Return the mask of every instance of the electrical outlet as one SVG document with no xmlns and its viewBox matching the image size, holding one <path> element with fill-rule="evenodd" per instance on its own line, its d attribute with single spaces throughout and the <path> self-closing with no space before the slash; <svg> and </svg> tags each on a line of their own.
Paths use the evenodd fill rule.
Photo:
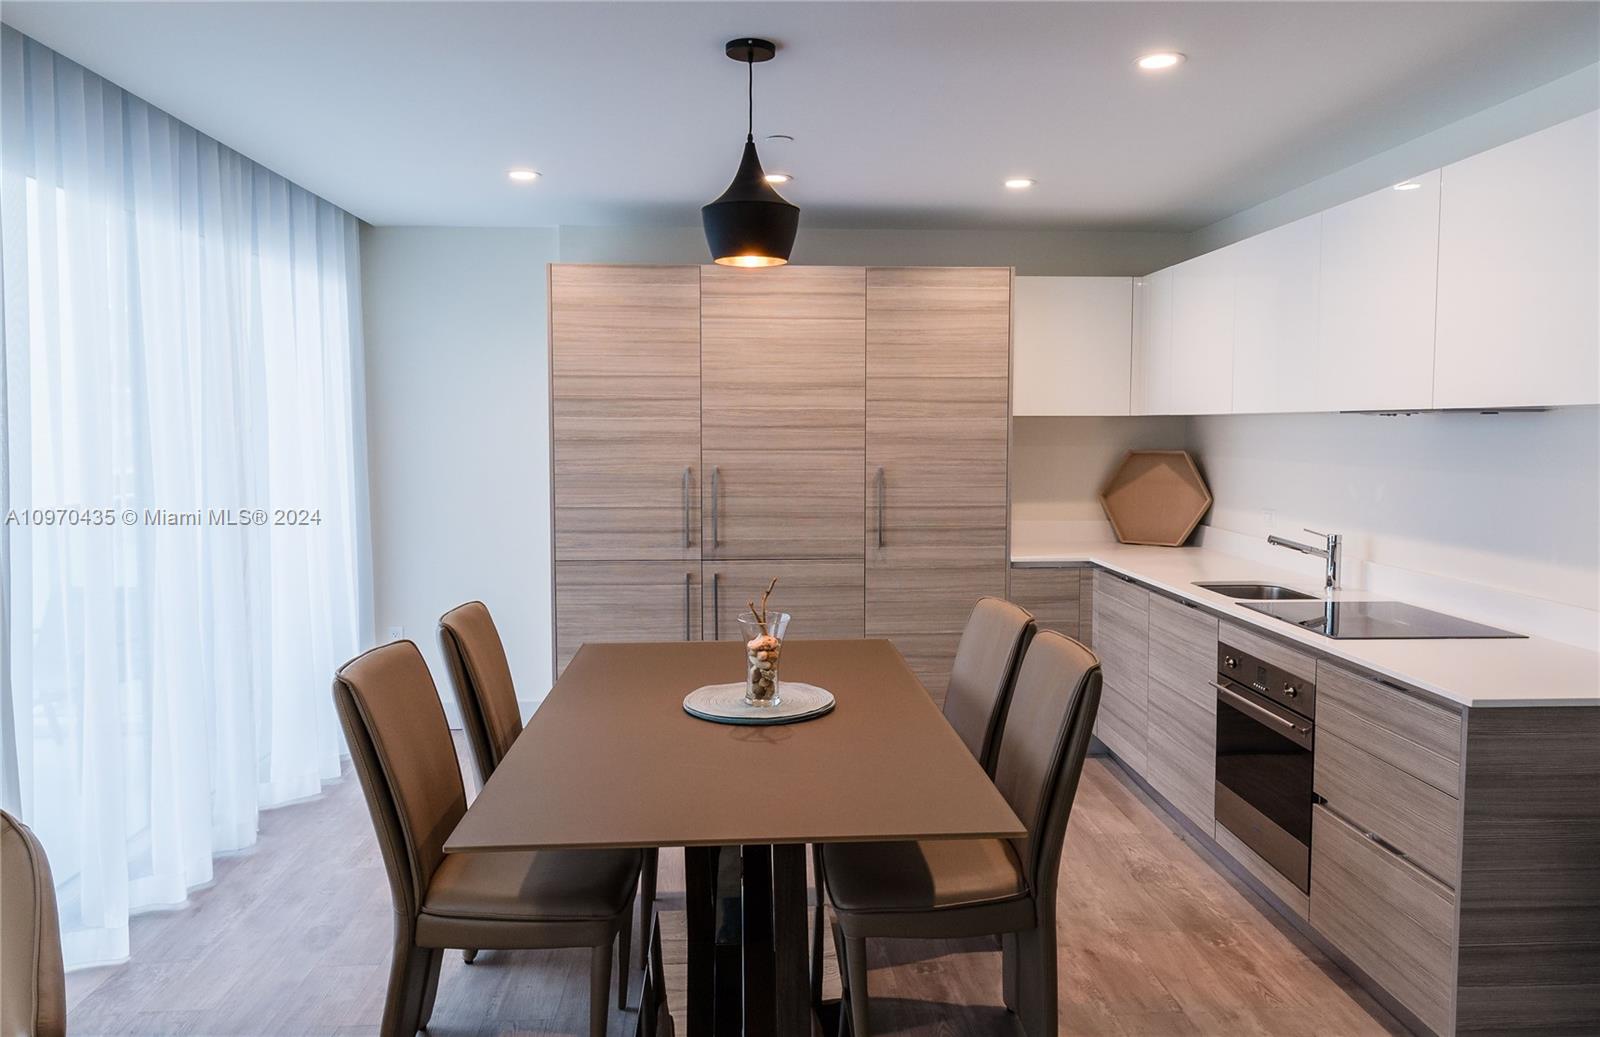
<svg viewBox="0 0 1600 1037">
<path fill-rule="evenodd" d="M 393 641 L 403 639 L 405 635 L 403 626 L 396 626 L 388 627 L 388 640 Z"/>
</svg>

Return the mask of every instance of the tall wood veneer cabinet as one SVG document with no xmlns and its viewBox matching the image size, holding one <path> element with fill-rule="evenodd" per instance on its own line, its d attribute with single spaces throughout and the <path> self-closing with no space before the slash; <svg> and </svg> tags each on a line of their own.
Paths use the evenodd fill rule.
<svg viewBox="0 0 1600 1037">
<path fill-rule="evenodd" d="M 892 636 L 936 698 L 942 696 L 959 631 L 978 596 L 1006 593 L 1011 272 L 1003 269 L 882 269 L 790 266 L 758 272 L 725 267 L 555 266 L 551 268 L 552 443 L 557 675 L 584 641 L 738 637 L 736 617 L 775 575 L 781 582 L 775 601 L 794 615 L 793 637 Z"/>
<path fill-rule="evenodd" d="M 1011 270 L 1001 268 L 868 269 L 867 274 L 867 337 L 866 448 L 869 491 L 866 507 L 866 634 L 892 638 L 935 699 L 942 703 L 955 650 L 973 604 L 983 595 L 1005 596 L 1009 563 L 1008 449 L 1009 442 Z"/>
</svg>

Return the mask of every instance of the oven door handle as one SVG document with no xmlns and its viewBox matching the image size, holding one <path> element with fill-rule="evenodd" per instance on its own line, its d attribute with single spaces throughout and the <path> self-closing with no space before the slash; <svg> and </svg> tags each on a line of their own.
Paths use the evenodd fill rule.
<svg viewBox="0 0 1600 1037">
<path fill-rule="evenodd" d="M 1271 722 L 1284 728 L 1292 735 L 1305 736 L 1310 734 L 1310 728 L 1301 726 L 1261 706 L 1235 691 L 1217 682 L 1209 682 L 1214 689 L 1231 705 L 1259 719 Z"/>
</svg>

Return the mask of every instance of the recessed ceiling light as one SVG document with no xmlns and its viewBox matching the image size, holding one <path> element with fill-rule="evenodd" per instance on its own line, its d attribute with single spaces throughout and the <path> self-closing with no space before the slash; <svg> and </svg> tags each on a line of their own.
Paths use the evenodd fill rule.
<svg viewBox="0 0 1600 1037">
<path fill-rule="evenodd" d="M 765 174 L 764 180 L 770 184 L 783 184 L 790 183 L 794 179 L 792 175 L 784 172 L 774 172 Z"/>
<path fill-rule="evenodd" d="M 540 178 L 541 174 L 535 170 L 524 168 L 515 168 L 508 171 L 508 175 L 509 179 L 515 182 L 524 183 L 533 182 Z"/>
<path fill-rule="evenodd" d="M 1166 52 L 1157 52 L 1144 55 L 1138 58 L 1136 63 L 1139 68 L 1146 71 L 1161 71 L 1173 68 L 1185 62 L 1187 56 L 1179 52 L 1170 51 Z"/>
<path fill-rule="evenodd" d="M 1394 185 L 1394 190 L 1403 191 L 1415 190 L 1421 188 L 1422 184 L 1416 181 L 1406 181 Z"/>
<path fill-rule="evenodd" d="M 1004 186 L 1009 189 L 1020 190 L 1030 188 L 1035 185 L 1036 181 L 1032 178 L 1020 177 L 1014 177 L 1004 180 Z"/>
</svg>

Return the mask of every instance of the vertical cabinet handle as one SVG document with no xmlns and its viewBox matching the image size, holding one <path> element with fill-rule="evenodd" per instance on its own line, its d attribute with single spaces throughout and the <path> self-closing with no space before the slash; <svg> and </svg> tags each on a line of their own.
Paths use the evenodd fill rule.
<svg viewBox="0 0 1600 1037">
<path fill-rule="evenodd" d="M 692 573 L 686 571 L 684 581 L 684 641 L 692 640 L 691 613 L 692 579 Z"/>
<path fill-rule="evenodd" d="M 885 547 L 885 532 L 884 528 L 885 512 L 885 467 L 879 466 L 876 470 L 877 510 L 877 547 L 881 548 Z"/>
<path fill-rule="evenodd" d="M 713 640 L 720 640 L 720 572 L 712 572 L 713 621 Z"/>
<path fill-rule="evenodd" d="M 720 468 L 714 466 L 712 473 L 711 498 L 711 515 L 712 543 L 713 547 L 720 546 L 719 518 Z"/>
<path fill-rule="evenodd" d="M 690 498 L 691 476 L 691 467 L 687 466 L 683 469 L 682 482 L 682 511 L 683 545 L 686 549 L 692 547 L 690 524 L 691 508 Z"/>
</svg>

